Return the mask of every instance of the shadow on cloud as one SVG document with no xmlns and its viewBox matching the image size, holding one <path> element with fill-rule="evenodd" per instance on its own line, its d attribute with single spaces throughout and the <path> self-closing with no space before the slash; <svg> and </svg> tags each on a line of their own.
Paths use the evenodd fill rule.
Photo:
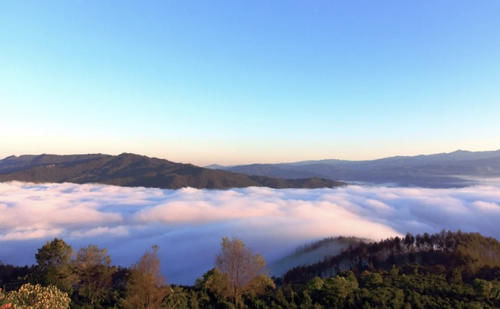
<svg viewBox="0 0 500 309">
<path fill-rule="evenodd" d="M 213 266 L 222 236 L 241 237 L 252 249 L 263 254 L 269 262 L 279 258 L 306 242 L 336 235 L 354 236 L 376 240 L 409 232 L 437 232 L 443 229 L 474 231 L 500 239 L 500 229 L 496 226 L 500 220 L 500 183 L 490 182 L 480 186 L 455 189 L 432 189 L 365 186 L 350 186 L 332 189 L 287 189 L 253 188 L 222 190 L 201 190 L 189 188 L 174 190 L 120 187 L 95 184 L 33 184 L 12 182 L 0 184 L 0 260 L 6 263 L 21 264 L 34 264 L 34 253 L 45 241 L 54 237 L 63 238 L 75 248 L 93 243 L 107 248 L 115 264 L 128 265 L 135 262 L 145 250 L 154 244 L 159 244 L 164 272 L 171 282 L 189 284 Z"/>
</svg>

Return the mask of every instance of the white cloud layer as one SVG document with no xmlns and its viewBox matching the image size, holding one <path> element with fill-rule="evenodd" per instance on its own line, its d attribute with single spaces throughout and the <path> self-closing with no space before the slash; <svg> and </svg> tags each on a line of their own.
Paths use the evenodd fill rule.
<svg viewBox="0 0 500 309">
<path fill-rule="evenodd" d="M 76 248 L 92 243 L 108 248 L 115 263 L 125 265 L 134 263 L 147 248 L 154 244 L 159 244 L 164 270 L 170 281 L 178 283 L 192 283 L 194 279 L 212 266 L 222 236 L 239 236 L 253 249 L 264 254 L 270 261 L 309 241 L 330 236 L 343 235 L 379 239 L 411 232 L 436 232 L 443 229 L 475 231 L 500 239 L 500 184 L 492 182 L 481 186 L 457 189 L 434 189 L 367 186 L 351 186 L 334 189 L 286 189 L 252 188 L 225 190 L 201 190 L 189 188 L 178 190 L 121 187 L 91 184 L 32 184 L 13 182 L 0 184 L 0 258 L 3 262 L 17 264 L 33 263 L 36 250 L 48 239 L 60 236 Z"/>
</svg>

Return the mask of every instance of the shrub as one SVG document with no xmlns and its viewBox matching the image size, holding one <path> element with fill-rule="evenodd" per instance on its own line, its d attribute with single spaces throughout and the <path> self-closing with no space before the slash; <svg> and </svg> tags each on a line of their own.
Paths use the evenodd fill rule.
<svg viewBox="0 0 500 309">
<path fill-rule="evenodd" d="M 38 285 L 32 285 L 28 283 L 23 285 L 16 291 L 9 292 L 6 298 L 7 302 L 12 303 L 12 308 L 35 309 L 64 309 L 69 308 L 70 300 L 69 296 L 54 286 L 44 287 Z"/>
</svg>

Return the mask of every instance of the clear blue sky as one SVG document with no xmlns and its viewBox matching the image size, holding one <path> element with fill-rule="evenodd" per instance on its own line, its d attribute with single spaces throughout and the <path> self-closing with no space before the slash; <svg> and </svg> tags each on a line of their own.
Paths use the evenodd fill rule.
<svg viewBox="0 0 500 309">
<path fill-rule="evenodd" d="M 485 150 L 500 148 L 500 1 L 141 1 L 29 1 L 5 0 L 0 2 L 0 156 L 27 153 L 133 152 L 197 164 L 220 163 L 272 162 L 327 158 L 366 159 L 399 154 L 433 153 L 458 149 Z"/>
</svg>

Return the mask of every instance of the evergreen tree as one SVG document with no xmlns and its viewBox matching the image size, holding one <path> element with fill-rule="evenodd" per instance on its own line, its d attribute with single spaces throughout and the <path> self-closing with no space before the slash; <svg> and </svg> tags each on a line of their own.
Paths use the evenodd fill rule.
<svg viewBox="0 0 500 309">
<path fill-rule="evenodd" d="M 38 282 L 46 286 L 53 285 L 63 291 L 71 293 L 73 284 L 75 280 L 75 276 L 73 274 L 71 264 L 71 256 L 73 252 L 71 246 L 65 243 L 62 239 L 54 238 L 54 240 L 48 242 L 39 249 L 35 256 L 38 265 L 38 269 L 34 279 L 34 281 Z"/>
</svg>

